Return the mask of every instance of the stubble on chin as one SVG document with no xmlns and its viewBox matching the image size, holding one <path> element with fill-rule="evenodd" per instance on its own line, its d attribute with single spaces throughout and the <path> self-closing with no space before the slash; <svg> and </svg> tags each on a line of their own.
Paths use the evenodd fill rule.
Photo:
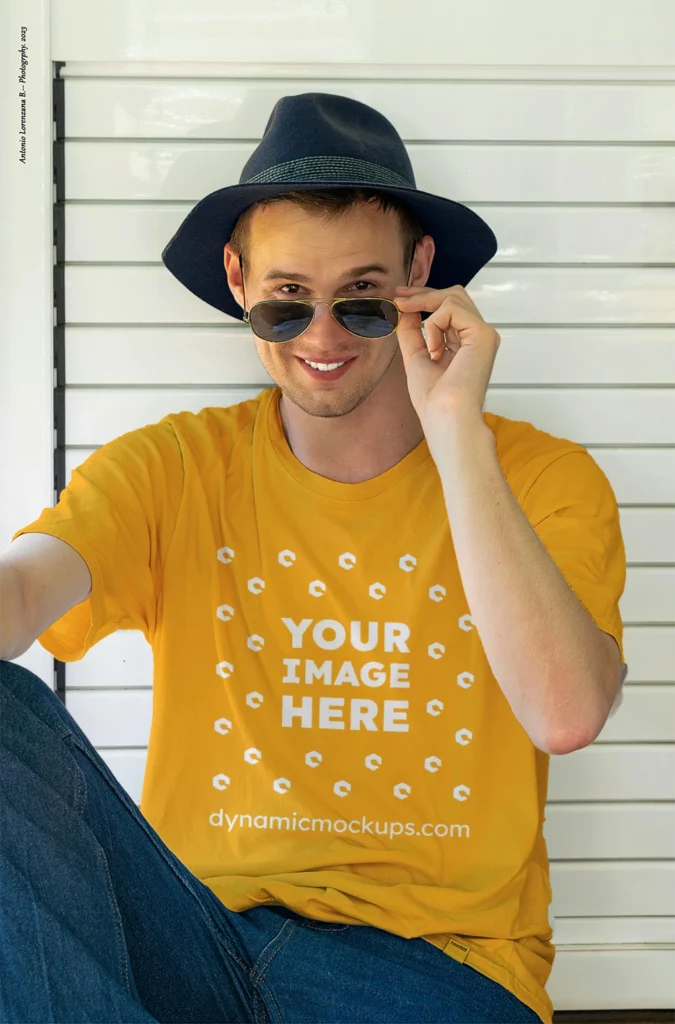
<svg viewBox="0 0 675 1024">
<path fill-rule="evenodd" d="M 321 418 L 328 418 L 344 416 L 354 410 L 366 400 L 390 369 L 399 350 L 397 344 L 392 350 L 390 357 L 385 367 L 376 379 L 362 380 L 351 386 L 341 381 L 344 389 L 322 392 L 318 390 L 312 392 L 312 381 L 308 377 L 307 386 L 303 386 L 295 375 L 305 373 L 300 366 L 290 365 L 287 370 L 285 363 L 281 370 L 266 363 L 265 368 L 287 399 L 309 415 Z"/>
</svg>

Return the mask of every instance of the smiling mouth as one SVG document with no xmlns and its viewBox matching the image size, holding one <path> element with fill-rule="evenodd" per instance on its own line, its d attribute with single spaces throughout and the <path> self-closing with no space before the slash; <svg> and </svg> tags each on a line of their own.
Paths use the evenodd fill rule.
<svg viewBox="0 0 675 1024">
<path fill-rule="evenodd" d="M 317 364 L 313 366 L 306 360 L 302 357 L 296 356 L 297 360 L 308 374 L 315 379 L 336 380 L 344 374 L 350 365 L 357 357 L 352 357 L 342 360 L 336 360 L 326 363 L 312 360 Z"/>
</svg>

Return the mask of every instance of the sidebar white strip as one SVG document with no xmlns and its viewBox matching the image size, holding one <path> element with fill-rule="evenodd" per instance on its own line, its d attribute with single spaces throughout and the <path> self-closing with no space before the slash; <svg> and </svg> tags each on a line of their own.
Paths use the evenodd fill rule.
<svg viewBox="0 0 675 1024">
<path fill-rule="evenodd" d="M 0 517 L 0 550 L 7 546 L 14 531 L 37 518 L 44 507 L 54 505 L 53 458 L 53 327 L 54 319 L 53 282 L 52 65 L 50 41 L 50 0 L 2 0 L 0 7 Z M 15 661 L 33 671 L 54 687 L 53 657 L 36 642 Z"/>
</svg>

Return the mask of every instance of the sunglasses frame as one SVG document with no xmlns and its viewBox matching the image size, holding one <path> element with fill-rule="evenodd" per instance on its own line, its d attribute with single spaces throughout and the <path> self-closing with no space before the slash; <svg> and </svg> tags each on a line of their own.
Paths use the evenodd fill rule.
<svg viewBox="0 0 675 1024">
<path fill-rule="evenodd" d="M 270 302 L 279 303 L 292 303 L 311 307 L 312 315 L 306 328 L 292 337 L 281 342 L 276 342 L 265 339 L 269 343 L 279 344 L 295 340 L 304 334 L 311 326 L 314 321 L 316 313 L 316 304 L 325 302 L 329 307 L 331 315 L 341 327 L 356 337 L 368 339 L 368 335 L 359 334 L 351 330 L 339 321 L 333 312 L 333 307 L 338 303 L 346 303 L 361 302 L 365 299 L 370 299 L 389 302 L 396 308 L 398 315 L 396 323 L 388 333 L 368 340 L 381 340 L 395 333 L 399 325 L 402 312 L 395 301 L 385 296 L 365 295 L 361 297 L 344 297 L 332 299 L 324 299 L 316 298 L 311 300 L 290 298 L 284 299 L 261 300 L 253 305 L 250 310 L 244 313 L 243 320 L 253 329 L 250 319 L 250 315 L 257 306 L 264 305 Z"/>
</svg>

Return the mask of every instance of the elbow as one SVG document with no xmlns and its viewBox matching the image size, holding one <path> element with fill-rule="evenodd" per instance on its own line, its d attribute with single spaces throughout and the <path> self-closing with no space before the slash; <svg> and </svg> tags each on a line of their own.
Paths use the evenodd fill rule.
<svg viewBox="0 0 675 1024">
<path fill-rule="evenodd" d="M 592 722 L 577 721 L 573 724 L 559 725 L 548 729 L 544 734 L 544 743 L 540 745 L 542 750 L 550 754 L 563 755 L 582 749 L 594 742 L 604 726 L 604 718 L 600 721 L 596 716 Z"/>
<path fill-rule="evenodd" d="M 564 733 L 557 733 L 548 737 L 545 743 L 541 744 L 537 744 L 543 751 L 549 754 L 560 755 L 564 755 L 583 748 L 589 745 L 593 742 L 597 735 L 582 734 L 576 733 L 574 734 Z"/>
</svg>

